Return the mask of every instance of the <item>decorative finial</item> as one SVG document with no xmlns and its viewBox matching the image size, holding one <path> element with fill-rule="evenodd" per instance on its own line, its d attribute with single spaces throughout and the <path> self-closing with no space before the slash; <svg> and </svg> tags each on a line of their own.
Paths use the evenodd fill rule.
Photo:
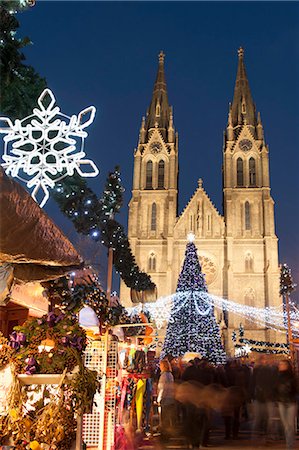
<svg viewBox="0 0 299 450">
<path fill-rule="evenodd" d="M 244 50 L 243 47 L 240 47 L 238 50 L 238 54 L 239 58 L 243 58 L 244 54 Z"/>
<path fill-rule="evenodd" d="M 199 178 L 198 181 L 198 187 L 201 188 L 202 188 L 203 184 L 203 182 L 202 178 Z"/>
<path fill-rule="evenodd" d="M 165 55 L 163 51 L 161 50 L 159 54 L 159 63 L 164 63 L 164 61 Z"/>
<path fill-rule="evenodd" d="M 192 243 L 193 241 L 194 243 L 195 237 L 195 236 L 193 232 L 189 232 L 187 235 L 187 238 L 188 242 Z"/>
</svg>

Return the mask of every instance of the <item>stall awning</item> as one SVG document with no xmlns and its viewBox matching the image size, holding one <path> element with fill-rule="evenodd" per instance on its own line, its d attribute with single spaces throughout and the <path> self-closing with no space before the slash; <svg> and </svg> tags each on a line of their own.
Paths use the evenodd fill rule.
<svg viewBox="0 0 299 450">
<path fill-rule="evenodd" d="M 68 239 L 32 198 L 28 192 L 18 183 L 9 177 L 0 168 L 0 264 L 8 264 L 12 266 L 14 278 L 22 282 L 43 281 L 57 278 L 64 275 L 75 268 L 80 267 L 83 263 L 82 259 Z"/>
</svg>

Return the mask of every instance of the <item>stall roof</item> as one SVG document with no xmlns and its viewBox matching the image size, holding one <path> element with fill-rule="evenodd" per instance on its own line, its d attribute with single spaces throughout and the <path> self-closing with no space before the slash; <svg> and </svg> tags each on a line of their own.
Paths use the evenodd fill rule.
<svg viewBox="0 0 299 450">
<path fill-rule="evenodd" d="M 12 265 L 14 269 L 14 277 L 21 281 L 44 281 L 62 276 L 71 270 L 80 267 L 84 262 L 69 240 L 32 198 L 28 192 L 18 183 L 9 177 L 0 168 L 0 263 L 7 263 Z"/>
</svg>

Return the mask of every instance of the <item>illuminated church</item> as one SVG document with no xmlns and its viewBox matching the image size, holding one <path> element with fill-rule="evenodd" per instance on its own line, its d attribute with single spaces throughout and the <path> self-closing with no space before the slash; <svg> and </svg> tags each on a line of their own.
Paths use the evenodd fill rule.
<svg viewBox="0 0 299 450">
<path fill-rule="evenodd" d="M 140 267 L 150 275 L 157 286 L 157 297 L 165 296 L 175 292 L 179 273 L 184 257 L 187 233 L 193 232 L 203 272 L 206 276 L 209 292 L 245 305 L 261 307 L 280 305 L 279 287 L 278 240 L 275 233 L 274 204 L 270 191 L 269 162 L 269 150 L 264 138 L 264 132 L 260 114 L 256 112 L 246 73 L 244 61 L 244 52 L 241 47 L 238 52 L 238 66 L 233 98 L 230 104 L 222 154 L 223 162 L 223 213 L 217 211 L 200 178 L 190 201 L 178 216 L 178 183 L 179 149 L 178 133 L 175 128 L 173 110 L 169 104 L 164 69 L 164 53 L 160 53 L 157 75 L 150 105 L 141 125 L 137 147 L 134 152 L 134 167 L 132 197 L 129 204 L 128 234 L 132 250 Z M 274 340 L 273 331 L 263 328 L 232 314 L 224 317 L 217 313 L 219 320 L 227 330 L 237 329 L 242 321 L 248 338 Z M 129 289 L 122 282 L 120 296 L 126 306 L 131 305 Z"/>
</svg>

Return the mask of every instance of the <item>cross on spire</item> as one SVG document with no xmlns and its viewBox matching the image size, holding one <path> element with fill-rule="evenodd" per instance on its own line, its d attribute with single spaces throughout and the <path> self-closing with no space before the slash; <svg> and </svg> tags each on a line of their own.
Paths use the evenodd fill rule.
<svg viewBox="0 0 299 450">
<path fill-rule="evenodd" d="M 159 63 L 164 63 L 164 61 L 165 55 L 163 51 L 161 50 L 159 54 Z"/>
</svg>

